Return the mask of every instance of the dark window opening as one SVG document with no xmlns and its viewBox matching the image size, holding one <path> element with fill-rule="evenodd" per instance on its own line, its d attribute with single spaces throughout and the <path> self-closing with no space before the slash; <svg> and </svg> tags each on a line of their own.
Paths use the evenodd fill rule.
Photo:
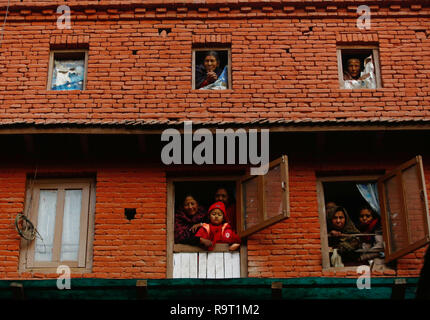
<svg viewBox="0 0 430 320">
<path fill-rule="evenodd" d="M 174 183 L 175 195 L 175 212 L 183 209 L 185 199 L 187 195 L 192 195 L 206 215 L 209 208 L 212 204 L 216 202 L 215 195 L 218 189 L 222 188 L 226 189 L 228 196 L 228 200 L 226 204 L 227 217 L 231 226 L 235 229 L 236 225 L 236 209 L 235 211 L 236 203 L 236 182 L 232 181 L 187 181 L 185 182 L 178 182 Z"/>
<path fill-rule="evenodd" d="M 194 72 L 193 85 L 193 89 L 216 90 L 231 89 L 231 70 L 230 53 L 229 49 L 215 49 L 208 48 L 204 49 L 194 49 L 193 74 Z"/>
<path fill-rule="evenodd" d="M 85 84 L 87 68 L 87 51 L 71 51 L 51 51 L 50 66 L 48 81 L 48 89 L 60 91 L 69 90 L 85 90 Z"/>
<path fill-rule="evenodd" d="M 377 49 L 373 48 L 364 49 L 350 48 L 344 48 L 342 49 L 338 49 L 339 77 L 341 88 L 346 89 L 374 89 L 382 87 L 381 86 L 379 64 L 379 59 Z"/>
<path fill-rule="evenodd" d="M 323 183 L 326 217 L 330 264 L 333 267 L 371 265 L 373 269 L 384 269 L 384 250 L 381 220 L 377 188 L 376 181 L 355 182 L 345 181 Z M 370 193 L 376 201 L 366 200 L 364 196 L 370 197 Z M 360 193 L 359 186 L 362 188 Z"/>
</svg>

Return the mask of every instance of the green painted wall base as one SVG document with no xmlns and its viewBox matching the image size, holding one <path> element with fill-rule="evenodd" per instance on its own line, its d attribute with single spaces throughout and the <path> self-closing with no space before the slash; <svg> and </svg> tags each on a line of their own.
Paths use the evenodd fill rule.
<svg viewBox="0 0 430 320">
<path fill-rule="evenodd" d="M 396 278 L 379 278 L 371 279 L 371 289 L 357 289 L 357 279 L 351 278 L 291 278 L 287 279 L 261 278 L 243 278 L 239 279 L 208 280 L 204 279 L 146 279 L 146 286 L 136 286 L 138 279 L 71 279 L 71 289 L 58 290 L 57 285 L 57 280 L 0 280 L 0 299 L 12 299 L 16 298 L 35 299 L 72 299 L 85 300 L 90 299 L 103 300 L 107 299 L 126 300 L 146 299 L 153 300 L 192 300 L 219 299 L 224 300 L 245 299 L 269 300 L 274 298 L 291 299 L 389 299 L 400 292 L 400 297 L 407 299 L 414 299 L 418 278 L 402 278 L 407 282 L 402 285 L 395 284 Z M 276 281 L 279 289 L 272 290 L 272 285 Z M 282 289 L 278 284 L 282 282 Z"/>
</svg>

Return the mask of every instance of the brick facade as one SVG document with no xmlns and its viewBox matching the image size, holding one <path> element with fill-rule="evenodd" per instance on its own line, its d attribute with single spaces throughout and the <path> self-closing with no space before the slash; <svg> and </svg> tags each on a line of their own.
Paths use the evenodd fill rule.
<svg viewBox="0 0 430 320">
<path fill-rule="evenodd" d="M 64 174 L 87 173 L 96 173 L 96 201 L 92 267 L 92 272 L 84 274 L 73 274 L 72 277 L 97 278 L 136 278 L 161 279 L 166 277 L 167 241 L 166 211 L 167 201 L 166 173 L 163 168 L 153 167 L 113 166 L 100 164 L 96 167 L 60 166 L 38 169 L 41 176 L 54 172 L 60 172 Z M 321 169 L 305 161 L 291 161 L 290 166 L 290 199 L 291 213 L 290 218 L 275 224 L 249 237 L 247 242 L 248 252 L 248 277 L 286 278 L 299 277 L 357 277 L 355 270 L 323 270 L 321 260 L 321 242 L 316 185 L 316 174 Z M 55 273 L 42 273 L 18 272 L 20 238 L 15 229 L 14 224 L 15 215 L 23 210 L 25 198 L 26 174 L 32 171 L 31 167 L 17 169 L 1 170 L 2 187 L 0 191 L 1 227 L 0 253 L 7 258 L 0 263 L 0 279 L 22 279 L 55 278 L 59 276 Z M 424 251 L 420 249 L 399 259 L 396 270 L 373 274 L 375 276 L 418 276 Z M 395 167 L 396 161 L 378 163 L 373 162 L 344 164 L 332 162 L 328 165 L 324 165 L 325 170 L 380 170 Z M 124 208 L 133 207 L 137 209 L 136 219 L 129 221 L 124 217 Z M 425 166 L 426 184 L 430 185 L 430 168 Z"/>
<path fill-rule="evenodd" d="M 428 121 L 430 117 L 430 41 L 430 5 L 408 1 L 388 1 L 372 7 L 372 30 L 362 31 L 356 27 L 356 7 L 366 1 L 333 1 L 241 2 L 225 0 L 198 4 L 193 1 L 183 1 L 178 6 L 172 1 L 152 1 L 144 5 L 137 1 L 84 1 L 67 3 L 72 8 L 72 30 L 59 30 L 56 26 L 56 1 L 12 1 L 0 51 L 0 130 L 18 124 L 25 127 L 26 123 L 37 131 L 40 125 L 59 124 L 64 127 L 79 121 L 89 128 L 95 123 L 146 120 L 240 121 L 273 120 L 314 122 L 359 121 Z M 42 161 L 40 172 L 70 174 L 86 172 L 96 176 L 96 200 L 92 272 L 74 277 L 99 278 L 165 278 L 167 270 L 167 171 L 159 161 L 128 165 L 119 161 L 116 166 L 103 161 L 95 165 L 86 165 L 85 159 L 76 162 L 51 166 Z M 291 217 L 250 236 L 247 243 L 248 276 L 273 278 L 342 276 L 357 277 L 356 271 L 326 271 L 322 269 L 321 242 L 316 181 L 319 171 L 386 170 L 395 167 L 417 151 L 428 156 L 424 160 L 427 190 L 429 194 L 430 178 L 429 155 L 423 146 L 405 157 L 396 158 L 396 138 L 389 135 L 391 158 L 358 160 L 354 157 L 322 161 L 295 151 L 289 163 Z M 0 279 L 57 278 L 57 274 L 18 272 L 20 240 L 13 223 L 16 214 L 23 211 L 27 178 L 34 170 L 27 158 L 21 166 L 6 162 L 0 164 L 0 257 Z M 346 45 L 378 45 L 381 69 L 382 89 L 356 91 L 339 89 L 336 47 Z M 231 47 L 232 89 L 212 92 L 192 90 L 192 49 L 197 43 Z M 85 91 L 59 92 L 46 90 L 50 49 L 89 47 L 87 82 Z M 421 249 L 398 260 L 397 269 L 377 276 L 418 276 L 423 253 Z M 123 216 L 126 207 L 137 207 L 136 220 L 128 221 Z M 0 0 L 0 14 L 5 11 L 6 0 Z M 146 151 L 158 158 L 158 148 Z M 313 139 L 308 149 L 317 148 Z M 276 148 L 283 150 L 281 141 Z"/>
<path fill-rule="evenodd" d="M 116 6 L 77 6 L 71 1 L 72 28 L 60 30 L 56 26 L 58 15 L 52 6 L 44 7 L 44 3 L 11 7 L 1 49 L 0 62 L 2 75 L 0 84 L 1 122 L 36 120 L 40 122 L 58 120 L 68 121 L 79 120 L 170 119 L 221 120 L 279 118 L 296 120 L 377 119 L 428 119 L 429 113 L 428 81 L 430 72 L 428 31 L 430 23 L 426 17 L 430 10 L 427 4 L 418 5 L 403 1 L 397 5 L 386 3 L 370 7 L 372 11 L 371 30 L 361 31 L 356 26 L 357 17 L 356 8 L 338 0 L 328 5 L 316 0 L 312 7 L 292 0 L 291 5 L 278 2 L 269 2 L 263 6 L 254 3 L 197 5 L 189 3 L 179 6 L 154 2 L 150 5 Z M 374 91 L 351 92 L 339 89 L 336 48 L 340 44 L 370 44 L 379 46 L 381 71 L 383 87 Z M 221 92 L 200 92 L 191 89 L 192 46 L 203 41 L 232 47 L 232 89 Z M 76 47 L 82 45 L 89 45 L 89 57 L 87 86 L 84 92 L 54 92 L 46 90 L 50 48 Z M 158 31 L 170 27 L 171 32 L 163 36 Z"/>
</svg>

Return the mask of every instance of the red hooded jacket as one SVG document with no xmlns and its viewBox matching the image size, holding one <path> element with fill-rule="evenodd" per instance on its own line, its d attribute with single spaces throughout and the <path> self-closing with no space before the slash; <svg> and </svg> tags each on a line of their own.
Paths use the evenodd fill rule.
<svg viewBox="0 0 430 320">
<path fill-rule="evenodd" d="M 212 242 L 212 246 L 207 249 L 210 251 L 212 251 L 216 243 L 227 243 L 231 244 L 236 243 L 240 243 L 241 241 L 240 237 L 236 234 L 228 223 L 225 223 L 221 225 L 216 226 L 211 224 L 203 223 L 203 225 L 197 232 L 195 236 L 201 238 L 207 239 Z"/>
</svg>

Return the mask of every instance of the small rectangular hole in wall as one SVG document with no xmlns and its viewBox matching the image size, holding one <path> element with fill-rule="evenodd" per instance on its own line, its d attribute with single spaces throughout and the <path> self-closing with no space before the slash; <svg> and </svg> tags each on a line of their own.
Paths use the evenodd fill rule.
<svg viewBox="0 0 430 320">
<path fill-rule="evenodd" d="M 158 34 L 161 36 L 165 37 L 166 36 L 170 33 L 171 33 L 171 28 L 159 28 L 158 30 Z"/>
<path fill-rule="evenodd" d="M 136 212 L 136 208 L 125 208 L 124 210 L 125 216 L 128 220 L 132 220 L 135 219 Z"/>
</svg>

